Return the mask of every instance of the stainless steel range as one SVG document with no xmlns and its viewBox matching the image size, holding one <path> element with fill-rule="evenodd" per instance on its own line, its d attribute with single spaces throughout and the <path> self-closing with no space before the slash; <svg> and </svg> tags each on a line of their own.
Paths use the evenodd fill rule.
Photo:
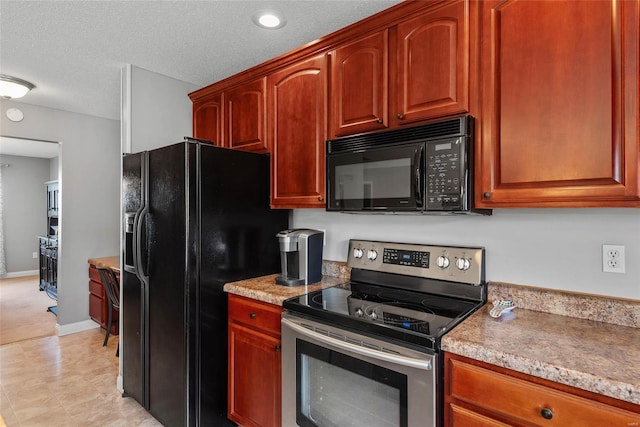
<svg viewBox="0 0 640 427">
<path fill-rule="evenodd" d="M 479 247 L 457 247 L 351 240 L 349 246 L 348 264 L 352 269 L 350 282 L 287 300 L 283 305 L 286 310 L 282 319 L 282 411 L 283 426 L 398 426 L 402 427 L 437 426 L 442 425 L 443 371 L 440 344 L 443 335 L 486 302 L 484 249 Z"/>
</svg>

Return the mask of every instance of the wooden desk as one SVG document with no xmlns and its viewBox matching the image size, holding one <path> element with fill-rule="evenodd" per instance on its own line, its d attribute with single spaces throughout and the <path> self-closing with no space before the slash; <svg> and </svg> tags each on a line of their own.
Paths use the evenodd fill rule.
<svg viewBox="0 0 640 427">
<path fill-rule="evenodd" d="M 96 267 L 104 267 L 112 269 L 116 274 L 118 281 L 120 277 L 119 260 L 118 256 L 94 258 L 88 259 L 89 267 L 89 310 L 90 318 L 99 324 L 102 329 L 106 329 L 108 318 L 108 305 L 107 296 L 99 273 Z M 110 333 L 112 335 L 118 335 L 119 329 L 119 311 L 114 309 L 112 315 L 112 327 Z"/>
</svg>

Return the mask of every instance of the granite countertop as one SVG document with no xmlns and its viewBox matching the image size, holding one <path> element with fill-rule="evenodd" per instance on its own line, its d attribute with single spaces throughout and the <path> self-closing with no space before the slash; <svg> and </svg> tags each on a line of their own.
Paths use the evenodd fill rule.
<svg viewBox="0 0 640 427">
<path fill-rule="evenodd" d="M 110 268 L 114 271 L 120 273 L 119 262 L 119 256 L 112 256 L 110 257 L 92 258 L 88 259 L 88 263 L 97 267 L 103 267 Z"/>
<path fill-rule="evenodd" d="M 336 277 L 323 275 L 321 282 L 308 285 L 291 287 L 279 285 L 275 283 L 275 279 L 278 274 L 271 275 L 234 282 L 229 282 L 224 285 L 224 291 L 233 294 L 246 297 L 280 306 L 285 300 L 293 297 L 303 295 L 318 290 L 344 283 L 347 279 L 340 277 Z"/>
<path fill-rule="evenodd" d="M 493 304 L 487 304 L 448 333 L 442 340 L 442 350 L 520 372 L 615 398 L 640 405 L 640 328 L 620 325 L 519 308 L 498 318 L 489 317 L 489 311 Z"/>
</svg>

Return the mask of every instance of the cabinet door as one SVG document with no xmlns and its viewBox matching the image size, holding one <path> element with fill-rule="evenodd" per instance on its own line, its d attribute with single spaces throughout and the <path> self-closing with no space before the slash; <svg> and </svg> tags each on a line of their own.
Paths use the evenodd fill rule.
<svg viewBox="0 0 640 427">
<path fill-rule="evenodd" d="M 103 324 L 102 317 L 102 309 L 103 301 L 101 297 L 91 293 L 89 295 L 89 310 L 90 318 L 94 321 L 98 323 L 101 327 L 105 328 L 107 324 Z M 96 286 L 95 283 L 97 282 L 90 282 L 90 286 L 92 285 Z"/>
<path fill-rule="evenodd" d="M 193 137 L 208 140 L 219 146 L 224 146 L 223 137 L 223 126 L 222 95 L 218 93 L 204 99 L 193 104 Z"/>
<path fill-rule="evenodd" d="M 266 99 L 265 95 L 266 77 L 251 82 L 225 92 L 225 100 L 226 146 L 230 148 L 248 151 L 263 152 L 268 152 L 266 136 Z"/>
<path fill-rule="evenodd" d="M 281 363 L 280 340 L 276 338 L 236 324 L 231 323 L 229 327 L 229 369 L 228 418 L 246 427 L 279 427 L 281 423 Z"/>
<path fill-rule="evenodd" d="M 270 146 L 272 147 L 272 179 L 271 204 L 273 208 L 282 208 L 325 207 L 325 155 L 324 146 L 326 138 L 326 105 L 327 101 L 326 56 L 321 54 L 290 66 L 269 76 L 268 80 L 270 112 L 269 127 Z"/>
<path fill-rule="evenodd" d="M 385 30 L 338 48 L 330 53 L 331 63 L 331 134 L 335 137 L 388 128 L 388 30 Z"/>
<path fill-rule="evenodd" d="M 453 114 L 468 112 L 469 72 L 469 48 L 470 42 L 468 0 L 459 0 L 399 24 L 397 28 L 397 109 L 392 114 L 395 124 L 401 125 Z"/>
<path fill-rule="evenodd" d="M 640 206 L 640 192 L 638 180 L 638 113 L 639 75 L 638 71 L 639 1 L 501 1 L 481 2 L 482 35 L 481 57 L 482 87 L 481 147 L 475 205 L 483 207 L 515 207 Z"/>
</svg>

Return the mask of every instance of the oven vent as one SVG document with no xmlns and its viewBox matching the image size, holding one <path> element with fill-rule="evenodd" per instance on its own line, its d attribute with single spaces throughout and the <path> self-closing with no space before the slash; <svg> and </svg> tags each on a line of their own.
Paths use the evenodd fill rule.
<svg viewBox="0 0 640 427">
<path fill-rule="evenodd" d="M 414 127 L 346 137 L 330 140 L 327 141 L 327 154 L 349 151 L 355 151 L 378 147 L 396 143 L 408 143 L 420 140 L 456 136 L 471 135 L 471 131 L 473 120 L 472 116 L 464 116 L 459 118 L 444 121 L 436 122 Z"/>
</svg>

